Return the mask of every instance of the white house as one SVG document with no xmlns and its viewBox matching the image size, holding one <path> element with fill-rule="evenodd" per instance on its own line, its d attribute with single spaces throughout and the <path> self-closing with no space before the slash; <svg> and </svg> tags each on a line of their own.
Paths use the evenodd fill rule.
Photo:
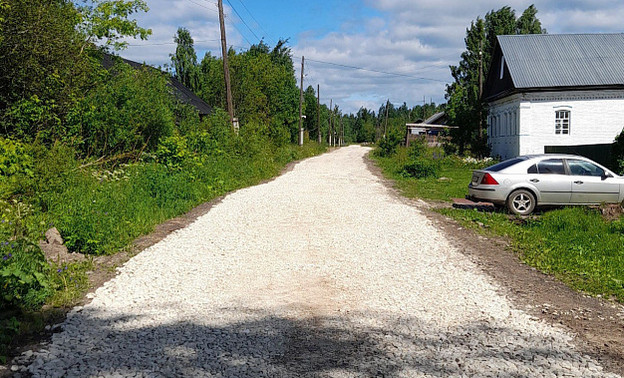
<svg viewBox="0 0 624 378">
<path fill-rule="evenodd" d="M 536 154 L 548 152 L 570 152 L 588 155 L 582 151 L 606 151 L 624 127 L 624 34 L 545 34 L 541 35 L 525 35 L 499 36 L 484 89 L 483 96 L 489 105 L 488 126 L 488 142 L 492 148 L 491 156 L 499 156 L 503 159 L 525 154 Z"/>
</svg>

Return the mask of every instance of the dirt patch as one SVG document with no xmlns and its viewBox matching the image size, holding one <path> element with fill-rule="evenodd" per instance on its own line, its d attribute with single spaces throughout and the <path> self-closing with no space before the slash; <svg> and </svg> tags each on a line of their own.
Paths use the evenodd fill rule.
<svg viewBox="0 0 624 378">
<path fill-rule="evenodd" d="M 562 326 L 575 335 L 577 348 L 601 363 L 608 370 L 624 376 L 624 306 L 601 298 L 596 298 L 573 290 L 553 277 L 545 274 L 521 262 L 520 258 L 509 246 L 509 241 L 503 238 L 484 237 L 471 230 L 462 227 L 459 223 L 432 210 L 436 206 L 419 199 L 413 200 L 402 197 L 394 187 L 394 183 L 383 176 L 379 168 L 366 156 L 367 166 L 382 182 L 402 200 L 420 210 L 440 229 L 444 232 L 447 238 L 455 248 L 465 254 L 502 287 L 506 294 L 517 306 L 533 316 L 556 326 Z"/>
</svg>

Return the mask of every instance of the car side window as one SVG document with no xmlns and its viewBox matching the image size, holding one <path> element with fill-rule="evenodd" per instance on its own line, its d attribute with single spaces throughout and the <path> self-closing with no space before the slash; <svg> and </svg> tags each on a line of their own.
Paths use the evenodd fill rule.
<svg viewBox="0 0 624 378">
<path fill-rule="evenodd" d="M 565 175 L 565 170 L 564 165 L 562 159 L 548 159 L 540 161 L 537 165 L 537 169 L 539 174 L 558 174 Z"/>
<path fill-rule="evenodd" d="M 602 177 L 605 173 L 604 169 L 601 168 L 593 163 L 582 160 L 573 160 L 568 160 L 568 165 L 570 169 L 570 174 L 577 176 L 595 176 Z"/>
<path fill-rule="evenodd" d="M 538 173 L 537 164 L 533 164 L 532 166 L 528 168 L 527 173 L 530 174 L 536 174 Z"/>
</svg>

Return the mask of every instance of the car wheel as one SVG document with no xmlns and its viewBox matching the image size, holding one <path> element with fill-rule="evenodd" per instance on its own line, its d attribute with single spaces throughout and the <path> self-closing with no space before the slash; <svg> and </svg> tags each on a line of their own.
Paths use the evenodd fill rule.
<svg viewBox="0 0 624 378">
<path fill-rule="evenodd" d="M 527 190 L 521 189 L 515 191 L 508 197 L 507 202 L 507 207 L 509 211 L 517 215 L 523 216 L 528 215 L 534 211 L 536 204 L 536 200 L 534 194 Z"/>
</svg>

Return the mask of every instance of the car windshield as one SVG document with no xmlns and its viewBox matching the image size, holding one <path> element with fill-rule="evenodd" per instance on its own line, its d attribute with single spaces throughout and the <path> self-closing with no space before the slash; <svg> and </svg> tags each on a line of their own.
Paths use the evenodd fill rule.
<svg viewBox="0 0 624 378">
<path fill-rule="evenodd" d="M 516 157 L 518 158 L 513 158 L 499 163 L 491 166 L 485 169 L 485 171 L 496 172 L 498 172 L 528 159 L 527 157 Z"/>
</svg>

